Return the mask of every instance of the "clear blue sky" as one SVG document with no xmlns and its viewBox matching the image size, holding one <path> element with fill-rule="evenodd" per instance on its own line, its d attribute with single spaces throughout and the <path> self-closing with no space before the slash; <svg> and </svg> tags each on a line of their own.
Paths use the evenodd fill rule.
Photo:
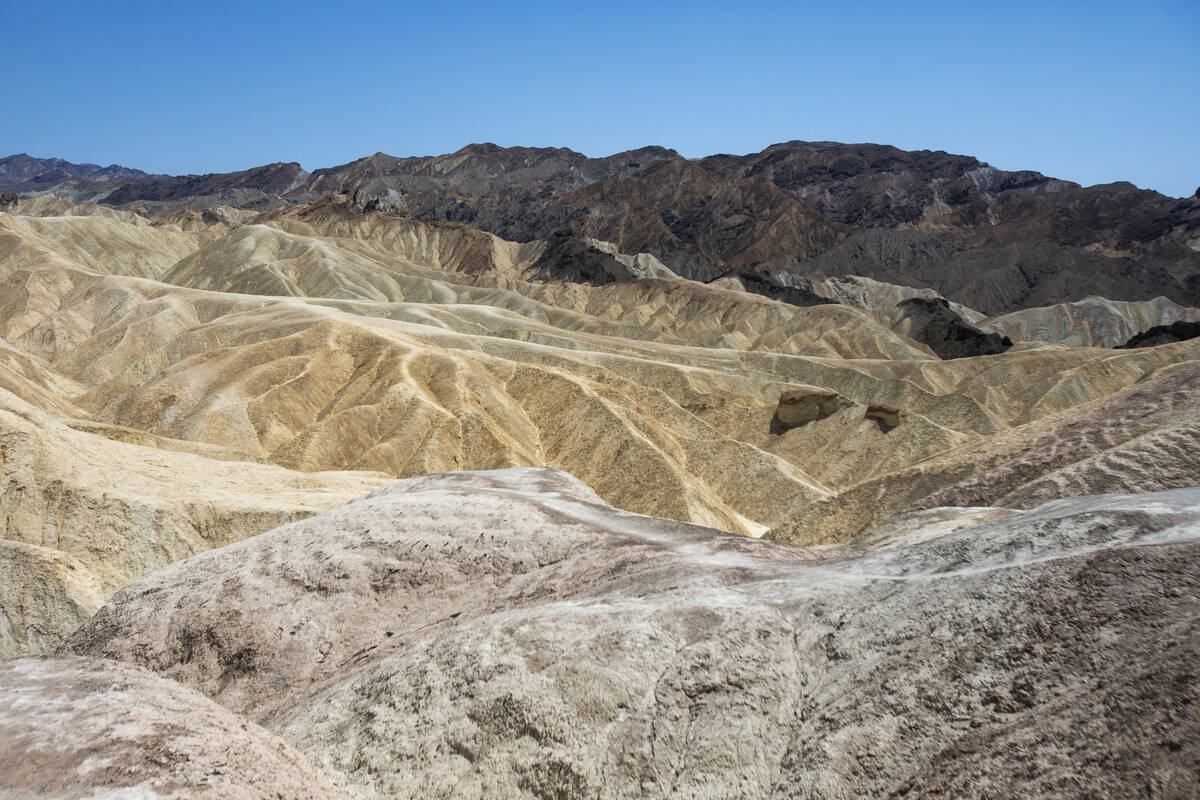
<svg viewBox="0 0 1200 800">
<path fill-rule="evenodd" d="M 789 139 L 866 141 L 971 154 L 1004 169 L 1028 168 L 1087 184 L 1123 179 L 1176 196 L 1191 195 L 1200 181 L 1200 0 L 1145 0 L 1141 2 L 753 2 L 352 2 L 35 2 L 0 0 L 3 28 L 0 156 L 19 152 L 173 173 L 228 171 L 273 161 L 297 160 L 310 170 L 382 151 L 397 155 L 446 153 L 472 141 L 568 147 L 596 156 L 652 143 L 673 147 L 688 156 L 750 152 Z"/>
</svg>

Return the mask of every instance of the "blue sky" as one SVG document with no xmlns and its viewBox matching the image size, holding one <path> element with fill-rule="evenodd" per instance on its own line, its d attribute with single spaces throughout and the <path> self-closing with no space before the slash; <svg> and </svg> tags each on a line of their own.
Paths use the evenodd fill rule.
<svg viewBox="0 0 1200 800">
<path fill-rule="evenodd" d="M 1129 2 L 875 2 L 512 3 L 223 2 L 0 2 L 0 18 L 5 22 L 0 156 L 19 152 L 173 173 L 228 171 L 274 161 L 297 160 L 310 170 L 382 151 L 397 155 L 442 153 L 479 140 L 507 145 L 566 146 L 595 156 L 652 143 L 675 148 L 687 156 L 750 152 L 789 139 L 867 141 L 974 155 L 1002 169 L 1033 169 L 1086 184 L 1123 180 L 1180 197 L 1200 187 L 1200 2 L 1193 0 Z"/>
</svg>

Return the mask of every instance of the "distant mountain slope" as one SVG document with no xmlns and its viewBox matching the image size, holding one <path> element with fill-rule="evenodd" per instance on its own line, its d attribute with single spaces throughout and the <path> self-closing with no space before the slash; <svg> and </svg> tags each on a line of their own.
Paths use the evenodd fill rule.
<svg viewBox="0 0 1200 800">
<path fill-rule="evenodd" d="M 440 156 L 398 158 L 382 153 L 309 174 L 296 163 L 278 163 L 230 174 L 173 177 L 90 175 L 84 169 L 38 172 L 16 156 L 5 160 L 20 192 L 51 190 L 67 199 L 144 209 L 153 216 L 220 205 L 266 210 L 345 193 L 355 206 L 426 220 L 465 223 L 512 241 L 550 240 L 564 231 L 613 243 L 623 253 L 649 252 L 678 275 L 707 281 L 729 272 L 810 276 L 856 275 L 934 291 L 990 315 L 1100 296 L 1115 300 L 1150 300 L 1160 295 L 1183 305 L 1200 306 L 1200 195 L 1178 200 L 1122 183 L 1085 187 L 1030 171 L 1001 171 L 975 158 L 936 151 L 906 151 L 884 145 L 794 141 L 770 146 L 759 153 L 685 159 L 673 150 L 652 146 L 595 159 L 565 148 L 501 147 L 483 142 Z"/>
<path fill-rule="evenodd" d="M 501 147 L 490 143 L 470 144 L 454 153 L 437 156 L 398 158 L 381 153 L 342 165 L 315 171 L 305 189 L 320 193 L 350 193 L 371 181 L 378 180 L 378 185 L 407 192 L 440 186 L 452 187 L 466 194 L 479 195 L 491 194 L 506 186 L 519 186 L 524 193 L 542 194 L 555 193 L 580 187 L 592 182 L 635 171 L 661 161 L 682 159 L 676 151 L 660 147 L 646 147 L 599 158 L 591 158 L 566 148 Z"/>
<path fill-rule="evenodd" d="M 47 188 L 71 179 L 85 179 L 91 181 L 114 181 L 148 176 L 143 171 L 114 164 L 106 167 L 88 163 L 77 164 L 57 158 L 37 158 L 21 153 L 0 159 L 0 189 L 5 190 L 35 191 L 41 188 Z"/>
<path fill-rule="evenodd" d="M 124 182 L 103 200 L 107 203 L 115 204 L 155 202 L 164 203 L 186 201 L 192 198 L 215 198 L 219 201 L 232 200 L 235 205 L 247 207 L 268 203 L 273 198 L 291 191 L 308 179 L 309 174 L 296 162 L 284 163 L 280 162 L 233 173 L 169 177 L 163 176 L 148 177 Z M 243 190 L 240 197 L 236 194 L 236 190 Z"/>
</svg>

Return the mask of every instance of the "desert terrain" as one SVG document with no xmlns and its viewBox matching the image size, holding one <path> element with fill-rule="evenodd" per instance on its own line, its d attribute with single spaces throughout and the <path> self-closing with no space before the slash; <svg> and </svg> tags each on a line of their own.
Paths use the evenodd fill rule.
<svg viewBox="0 0 1200 800">
<path fill-rule="evenodd" d="M 473 145 L 436 158 L 376 156 L 310 173 L 286 162 L 223 175 L 169 176 L 21 156 L 0 159 L 0 736 L 0 797 L 266 797 L 1193 797 L 1200 777 L 1200 616 L 1200 196 L 1178 200 L 1123 184 L 1084 187 L 1031 172 L 1003 172 L 970 157 L 867 145 L 789 142 L 752 155 L 687 159 L 660 147 L 592 159 L 569 150 Z"/>
</svg>

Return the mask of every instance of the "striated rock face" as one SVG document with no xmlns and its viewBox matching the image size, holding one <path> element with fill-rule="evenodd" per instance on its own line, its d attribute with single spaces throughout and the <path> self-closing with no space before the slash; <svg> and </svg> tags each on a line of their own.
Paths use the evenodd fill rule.
<svg viewBox="0 0 1200 800">
<path fill-rule="evenodd" d="M 873 420 L 877 423 L 881 431 L 887 432 L 897 427 L 901 421 L 901 410 L 892 406 L 884 404 L 872 404 L 867 407 L 864 416 L 866 419 Z"/>
<path fill-rule="evenodd" d="M 842 399 L 838 393 L 800 389 L 785 392 L 781 395 L 778 407 L 772 421 L 772 433 L 780 433 L 835 413 L 840 407 Z"/>
<path fill-rule="evenodd" d="M 1154 371 L 1133 385 L 1110 396 L 1012 428 L 996 436 L 951 449 L 916 464 L 861 481 L 831 498 L 805 507 L 788 522 L 771 530 L 766 536 L 782 541 L 810 544 L 844 541 L 865 531 L 893 514 L 945 506 L 1030 508 L 1056 498 L 1111 492 L 1145 492 L 1196 485 L 1200 469 L 1200 373 L 1196 364 L 1181 364 Z M 1196 349 L 1200 342 L 1191 341 L 1133 352 L 1160 352 L 1167 357 L 1186 349 Z M 1079 374 L 1062 376 L 1054 392 L 1075 392 Z M 1118 368 L 1111 351 L 1101 370 Z M 911 419 L 888 435 L 895 437 L 911 426 Z"/>
<path fill-rule="evenodd" d="M 250 800 L 254 798 L 350 800 L 354 795 L 315 769 L 304 757 L 274 736 L 195 691 L 126 665 L 99 659 L 61 657 L 0 660 L 0 798 L 198 798 Z"/>
<path fill-rule="evenodd" d="M 67 651 L 137 663 L 198 690 L 274 732 L 330 775 L 371 796 L 612 797 L 1133 796 L 1152 784 L 1162 797 L 1191 797 L 1200 760 L 1200 705 L 1193 674 L 1200 647 L 1200 489 L 1059 500 L 1024 513 L 995 509 L 941 509 L 901 518 L 856 542 L 832 548 L 795 548 L 615 510 L 571 477 L 549 469 L 434 475 L 400 482 L 322 515 L 176 564 L 129 585 L 69 640 Z"/>
<path fill-rule="evenodd" d="M 314 474 L 234 460 L 234 454 L 165 440 L 127 428 L 74 422 L 78 430 L 54 420 L 0 389 L 0 562 L 0 658 L 49 651 L 124 585 L 142 574 L 198 552 L 229 543 L 328 508 L 381 485 L 381 476 L 349 472 Z"/>
<path fill-rule="evenodd" d="M 1026 309 L 976 322 L 990 329 L 1000 330 L 1015 341 L 1038 341 L 1059 343 L 1070 346 L 1118 347 L 1137 335 L 1153 328 L 1183 321 L 1200 323 L 1200 309 L 1183 307 L 1161 296 L 1148 301 L 1118 301 L 1100 297 L 1089 297 L 1079 301 Z"/>
<path fill-rule="evenodd" d="M 911 338 L 928 346 L 939 358 L 948 359 L 997 354 L 1008 350 L 1013 342 L 1006 336 L 992 332 L 986 333 L 968 322 L 953 311 L 945 299 L 928 299 L 916 297 L 904 300 L 899 303 L 902 330 Z"/>
</svg>

